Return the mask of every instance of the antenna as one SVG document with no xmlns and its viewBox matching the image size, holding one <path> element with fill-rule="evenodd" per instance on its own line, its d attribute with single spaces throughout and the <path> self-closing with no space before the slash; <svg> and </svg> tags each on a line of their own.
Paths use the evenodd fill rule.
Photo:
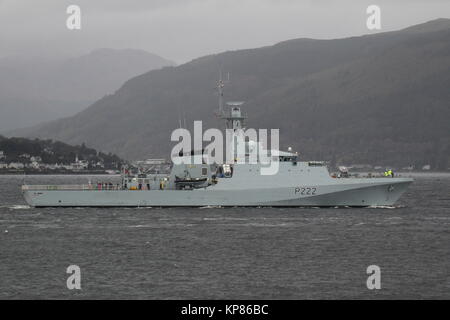
<svg viewBox="0 0 450 320">
<path fill-rule="evenodd" d="M 184 108 L 184 106 L 182 110 L 183 124 L 185 129 L 187 129 L 186 121 L 186 117 Z"/>
<path fill-rule="evenodd" d="M 178 122 L 180 130 L 182 128 L 181 115 L 180 107 L 178 107 Z"/>
<path fill-rule="evenodd" d="M 186 122 L 186 118 L 184 109 L 182 109 L 178 108 L 178 124 L 180 129 L 183 128 L 187 129 Z"/>
</svg>

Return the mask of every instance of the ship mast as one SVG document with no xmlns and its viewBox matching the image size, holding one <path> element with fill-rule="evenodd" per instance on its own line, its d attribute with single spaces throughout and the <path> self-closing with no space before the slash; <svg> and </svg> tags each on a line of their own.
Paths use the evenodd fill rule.
<svg viewBox="0 0 450 320">
<path fill-rule="evenodd" d="M 235 131 L 238 129 L 245 129 L 244 122 L 246 118 L 241 112 L 241 106 L 245 103 L 241 101 L 227 102 L 226 105 L 231 108 L 228 113 L 224 109 L 224 90 L 225 84 L 230 83 L 230 73 L 227 74 L 227 80 L 223 80 L 222 75 L 222 70 L 220 70 L 219 75 L 219 80 L 216 87 L 218 91 L 219 99 L 218 109 L 216 113 L 217 117 L 226 121 L 226 129 L 232 129 Z"/>
<path fill-rule="evenodd" d="M 219 80 L 216 87 L 218 91 L 219 99 L 218 109 L 216 113 L 216 115 L 220 118 L 222 118 L 225 114 L 223 103 L 224 94 L 224 90 L 225 84 L 231 83 L 230 82 L 230 74 L 228 71 L 227 76 L 227 80 L 223 80 L 222 77 L 222 70 L 220 70 L 219 75 Z"/>
</svg>

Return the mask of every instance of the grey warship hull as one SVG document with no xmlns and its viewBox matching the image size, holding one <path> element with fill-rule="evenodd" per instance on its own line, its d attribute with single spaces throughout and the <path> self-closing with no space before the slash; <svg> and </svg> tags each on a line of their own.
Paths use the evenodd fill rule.
<svg viewBox="0 0 450 320">
<path fill-rule="evenodd" d="M 166 207 L 185 206 L 190 207 L 219 206 L 223 207 L 232 206 L 246 206 L 250 207 L 261 206 L 288 207 L 334 207 L 353 206 L 357 207 L 376 206 L 392 206 L 406 190 L 412 179 L 406 178 L 371 178 L 359 179 L 355 178 L 331 179 L 328 184 L 298 184 L 290 186 L 284 186 L 249 188 L 241 189 L 237 188 L 229 189 L 217 185 L 202 189 L 186 190 L 53 190 L 37 190 L 27 189 L 23 190 L 24 196 L 28 204 L 35 207 Z"/>
</svg>

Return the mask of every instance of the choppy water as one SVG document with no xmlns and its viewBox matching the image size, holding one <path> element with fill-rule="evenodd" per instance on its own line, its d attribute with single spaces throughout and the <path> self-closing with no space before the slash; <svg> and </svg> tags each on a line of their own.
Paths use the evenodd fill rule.
<svg viewBox="0 0 450 320">
<path fill-rule="evenodd" d="M 396 207 L 356 209 L 256 208 L 193 208 L 87 209 L 35 209 L 27 207 L 18 189 L 23 177 L 11 176 L 0 176 L 0 298 L 63 298 L 218 299 L 391 298 L 450 298 L 450 174 L 418 175 L 416 181 L 402 198 Z M 82 183 L 87 181 L 87 176 L 34 176 L 26 179 L 31 183 Z M 81 267 L 81 290 L 68 290 L 66 286 L 66 268 L 73 263 Z M 381 266 L 381 290 L 368 290 L 366 286 L 366 267 L 373 264 Z"/>
</svg>

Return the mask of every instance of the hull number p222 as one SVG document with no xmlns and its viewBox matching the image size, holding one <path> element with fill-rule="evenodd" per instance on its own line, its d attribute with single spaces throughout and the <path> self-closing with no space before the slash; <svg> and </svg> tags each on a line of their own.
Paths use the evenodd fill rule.
<svg viewBox="0 0 450 320">
<path fill-rule="evenodd" d="M 313 187 L 296 187 L 294 192 L 295 194 L 304 195 L 315 195 L 317 190 L 317 188 Z"/>
</svg>

